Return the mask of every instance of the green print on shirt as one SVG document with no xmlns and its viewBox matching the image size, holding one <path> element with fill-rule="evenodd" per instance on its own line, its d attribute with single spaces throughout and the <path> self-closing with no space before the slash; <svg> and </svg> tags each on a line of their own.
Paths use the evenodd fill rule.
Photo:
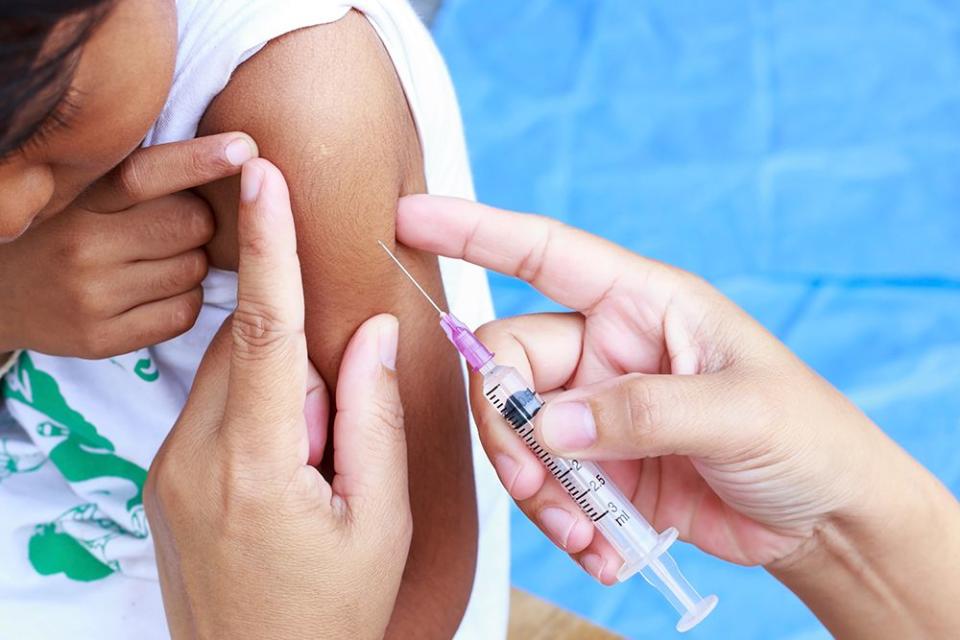
<svg viewBox="0 0 960 640">
<path fill-rule="evenodd" d="M 35 367 L 28 353 L 23 352 L 14 369 L 3 381 L 3 395 L 9 400 L 21 402 L 50 419 L 37 425 L 38 436 L 64 438 L 50 450 L 49 459 L 69 482 L 78 482 L 104 477 L 113 477 L 129 480 L 133 496 L 125 503 L 135 530 L 125 531 L 109 518 L 87 519 L 107 531 L 107 535 L 96 538 L 102 552 L 109 540 L 119 535 L 131 535 L 137 538 L 147 537 L 146 524 L 143 517 L 142 496 L 147 473 L 143 468 L 114 454 L 114 444 L 98 433 L 96 428 L 68 404 L 54 378 Z M 114 563 L 104 562 L 91 554 L 92 547 L 65 532 L 55 523 L 39 525 L 30 542 L 30 561 L 38 572 L 45 575 L 61 572 L 76 580 L 91 580 L 108 575 L 120 567 Z M 102 565 L 108 572 L 92 571 L 90 560 Z M 77 544 L 68 543 L 65 538 L 72 538 Z"/>
<path fill-rule="evenodd" d="M 38 469 L 46 462 L 46 458 L 40 451 L 32 451 L 21 453 L 12 448 L 19 444 L 7 438 L 0 438 L 0 481 L 15 474 L 29 473 Z"/>
<path fill-rule="evenodd" d="M 52 575 L 63 572 L 68 578 L 79 581 L 92 581 L 104 578 L 113 573 L 113 569 L 102 563 L 91 554 L 76 539 L 65 533 L 57 531 L 54 523 L 39 525 L 29 544 L 29 559 L 35 570 L 42 575 Z"/>
<path fill-rule="evenodd" d="M 54 575 L 62 572 L 70 579 L 87 582 L 102 579 L 119 570 L 119 563 L 106 557 L 106 549 L 108 541 L 125 534 L 118 525 L 101 514 L 95 504 L 90 503 L 77 506 L 67 511 L 52 522 L 38 525 L 29 543 L 29 559 L 35 570 L 42 575 Z M 94 529 L 90 535 L 83 535 L 84 529 Z"/>
<path fill-rule="evenodd" d="M 134 373 L 143 380 L 147 382 L 155 382 L 159 377 L 160 373 L 152 359 L 148 355 L 148 357 L 138 360 L 134 368 Z"/>
</svg>

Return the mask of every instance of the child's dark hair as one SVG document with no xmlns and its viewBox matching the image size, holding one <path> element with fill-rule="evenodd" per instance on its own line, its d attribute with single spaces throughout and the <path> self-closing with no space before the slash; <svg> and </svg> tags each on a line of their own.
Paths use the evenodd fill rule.
<svg viewBox="0 0 960 640">
<path fill-rule="evenodd" d="M 0 0 L 0 156 L 4 156 L 27 142 L 56 110 L 71 82 L 81 48 L 111 8 L 114 0 Z"/>
</svg>

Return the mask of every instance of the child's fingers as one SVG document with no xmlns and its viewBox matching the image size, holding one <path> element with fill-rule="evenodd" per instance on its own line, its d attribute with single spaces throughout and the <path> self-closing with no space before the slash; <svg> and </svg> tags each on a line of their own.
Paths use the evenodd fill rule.
<svg viewBox="0 0 960 640">
<path fill-rule="evenodd" d="M 185 333 L 195 324 L 203 303 L 203 291 L 197 282 L 191 289 L 165 298 L 144 303 L 120 314 L 110 321 L 107 328 L 95 334 L 85 346 L 86 357 L 106 358 L 136 350 L 146 345 L 159 344 Z"/>
<path fill-rule="evenodd" d="M 84 195 L 82 201 L 85 206 L 94 211 L 106 213 L 122 211 L 135 204 L 209 183 L 238 173 L 244 163 L 258 155 L 256 143 L 245 133 L 230 132 L 153 146 L 135 151 L 116 168 L 92 186 Z"/>
</svg>

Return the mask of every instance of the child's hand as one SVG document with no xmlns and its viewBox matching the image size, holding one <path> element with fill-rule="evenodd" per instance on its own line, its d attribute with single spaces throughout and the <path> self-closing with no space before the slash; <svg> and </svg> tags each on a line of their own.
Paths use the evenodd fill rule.
<svg viewBox="0 0 960 640">
<path fill-rule="evenodd" d="M 0 245 L 0 353 L 24 347 L 55 355 L 103 359 L 176 337 L 193 326 L 202 304 L 201 282 L 207 271 L 207 259 L 203 247 L 212 237 L 215 222 L 207 204 L 186 189 L 238 173 L 243 162 L 258 154 L 254 142 L 245 134 L 227 133 L 135 151 L 120 166 L 96 183 L 63 212 L 33 228 L 13 242 Z"/>
<path fill-rule="evenodd" d="M 321 452 L 310 444 L 327 423 L 326 390 L 317 374 L 311 379 L 304 328 L 304 303 L 293 219 L 286 187 L 278 170 L 264 160 L 255 160 L 244 169 L 239 219 L 239 306 L 212 342 L 199 369 L 186 406 L 150 468 L 144 501 L 154 541 L 168 627 L 173 638 L 276 638 L 315 637 L 382 638 L 393 609 L 413 532 L 408 489 L 404 423 L 395 369 L 398 332 L 397 319 L 383 314 L 367 321 L 356 331 L 343 357 L 336 389 L 334 480 L 329 484 L 311 463 Z"/>
</svg>

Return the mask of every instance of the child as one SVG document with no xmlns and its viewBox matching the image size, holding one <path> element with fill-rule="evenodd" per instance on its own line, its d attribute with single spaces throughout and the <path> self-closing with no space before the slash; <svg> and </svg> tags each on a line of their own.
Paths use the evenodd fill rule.
<svg viewBox="0 0 960 640">
<path fill-rule="evenodd" d="M 498 637 L 505 632 L 507 593 L 506 499 L 476 443 L 476 485 L 480 526 L 477 534 L 462 376 L 429 311 L 380 252 L 376 239 L 391 240 L 396 198 L 417 191 L 472 197 L 472 188 L 455 99 L 442 62 L 409 6 L 399 0 L 303 1 L 179 0 L 175 14 L 170 0 L 45 1 L 66 15 L 44 46 L 58 51 L 79 40 L 69 94 L 77 103 L 69 126 L 26 141 L 0 138 L 17 152 L 0 163 L 0 195 L 0 218 L 0 233 L 5 219 L 45 220 L 16 243 L 24 242 L 73 202 L 80 191 L 116 164 L 145 133 L 144 146 L 189 139 L 195 135 L 240 130 L 253 135 L 260 152 L 283 170 L 292 194 L 307 301 L 307 335 L 311 358 L 332 389 L 345 342 L 362 320 L 387 310 L 401 317 L 400 374 L 408 428 L 414 539 L 390 632 L 401 637 L 450 637 L 464 618 L 458 637 Z M 105 360 L 80 360 L 24 351 L 4 379 L 3 394 L 14 424 L 0 420 L 0 452 L 16 462 L 0 480 L 0 637 L 45 636 L 166 637 L 141 493 L 150 461 L 179 412 L 206 344 L 236 303 L 235 240 L 236 180 L 227 180 L 200 189 L 217 217 L 217 233 L 207 248 L 214 268 L 203 282 L 203 305 L 194 328 L 170 341 Z M 441 271 L 454 313 L 474 326 L 493 317 L 483 272 L 460 263 L 437 261 L 402 249 L 403 258 L 441 299 Z M 49 106 L 49 95 L 63 93 L 56 77 L 45 85 L 37 81 L 30 98 Z M 36 4 L 23 1 L 20 15 L 29 13 Z M 22 99 L 5 91 L 2 101 Z"/>
</svg>

